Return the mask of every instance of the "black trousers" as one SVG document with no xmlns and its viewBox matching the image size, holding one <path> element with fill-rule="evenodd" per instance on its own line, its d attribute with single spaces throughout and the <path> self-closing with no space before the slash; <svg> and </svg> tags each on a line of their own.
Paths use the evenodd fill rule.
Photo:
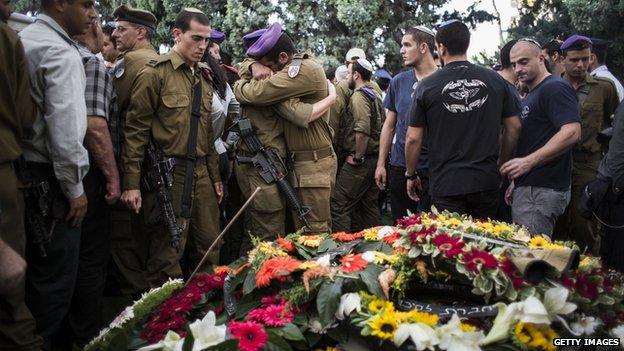
<svg viewBox="0 0 624 351">
<path fill-rule="evenodd" d="M 392 216 L 396 220 L 407 216 L 407 212 L 415 213 L 421 211 L 430 211 L 431 199 L 429 195 L 429 179 L 427 170 L 418 170 L 419 177 L 421 181 L 422 191 L 419 195 L 420 201 L 416 202 L 409 198 L 406 188 L 406 183 L 407 181 L 405 177 L 406 168 L 394 166 L 390 166 L 389 178 L 388 182 L 390 185 L 390 195 Z"/>
<path fill-rule="evenodd" d="M 603 261 L 608 267 L 624 273 L 624 255 L 621 248 L 624 247 L 624 192 L 617 194 L 614 193 L 612 187 L 609 187 L 605 200 L 607 203 L 607 217 L 601 220 L 607 225 L 602 225 L 604 229 L 604 235 L 602 239 L 601 249 L 601 253 Z"/>
<path fill-rule="evenodd" d="M 88 201 L 87 213 L 83 221 L 79 255 L 78 272 L 76 283 L 68 317 L 69 324 L 75 337 L 74 342 L 81 347 L 85 346 L 92 338 L 96 336 L 102 327 L 103 292 L 106 278 L 107 266 L 110 255 L 110 208 L 105 201 L 106 187 L 106 179 L 98 168 L 92 167 L 83 180 L 85 191 Z"/>
<path fill-rule="evenodd" d="M 499 189 L 490 190 L 473 193 L 450 196 L 432 196 L 432 204 L 440 211 L 447 210 L 451 212 L 456 212 L 460 214 L 466 214 L 471 216 L 476 219 L 494 218 L 497 214 L 499 197 L 499 192 Z"/>
</svg>

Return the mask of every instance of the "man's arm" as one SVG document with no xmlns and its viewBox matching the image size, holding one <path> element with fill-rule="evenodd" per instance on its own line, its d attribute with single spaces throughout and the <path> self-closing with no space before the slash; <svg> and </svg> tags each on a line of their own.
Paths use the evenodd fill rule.
<svg viewBox="0 0 624 351">
<path fill-rule="evenodd" d="M 360 159 L 365 156 L 367 146 L 371 130 L 371 118 L 372 110 L 368 98 L 362 93 L 355 92 L 352 96 L 350 105 L 353 119 L 353 129 L 355 133 L 355 144 L 354 157 Z"/>
<path fill-rule="evenodd" d="M 375 178 L 377 186 L 382 190 L 384 190 L 387 176 L 385 167 L 392 144 L 392 140 L 395 133 L 397 114 L 396 112 L 388 109 L 386 109 L 386 118 L 382 127 L 381 134 L 380 133 L 379 152 L 376 169 Z"/>
<path fill-rule="evenodd" d="M 279 116 L 294 124 L 299 127 L 306 128 L 313 122 L 321 117 L 326 115 L 336 99 L 336 91 L 332 84 L 328 81 L 329 95 L 323 99 L 313 104 L 303 102 L 298 98 L 293 98 L 279 103 L 274 107 Z"/>
<path fill-rule="evenodd" d="M 416 171 L 421 151 L 424 129 L 423 127 L 417 127 L 409 126 L 406 135 L 405 153 L 406 161 L 406 174 L 413 175 Z M 421 188 L 420 179 L 412 180 L 407 179 L 407 188 L 406 190 L 410 198 L 415 201 L 419 201 L 419 197 L 415 190 L 415 187 L 419 189 Z"/>
<path fill-rule="evenodd" d="M 503 118 L 503 128 L 504 128 L 500 155 L 499 159 L 501 165 L 510 160 L 516 147 L 519 137 L 521 129 L 521 124 L 520 120 L 517 115 L 512 117 Z"/>
<path fill-rule="evenodd" d="M 111 138 L 106 120 L 98 116 L 88 116 L 87 120 L 88 124 L 85 140 L 85 144 L 93 157 L 95 163 L 105 176 L 107 184 L 107 193 L 105 197 L 108 203 L 112 204 L 120 197 L 119 180 L 119 174 L 115 160 Z"/>
<path fill-rule="evenodd" d="M 506 175 L 513 179 L 517 178 L 529 172 L 532 168 L 550 161 L 564 153 L 580 141 L 581 135 L 581 130 L 580 123 L 575 122 L 564 124 L 556 134 L 543 146 L 531 154 L 524 157 L 512 159 L 501 166 L 501 174 Z"/>
<path fill-rule="evenodd" d="M 310 69 L 310 74 L 306 74 L 302 71 L 294 78 L 288 77 L 288 67 L 282 70 L 265 79 L 259 80 L 246 80 L 242 79 L 236 82 L 234 86 L 234 92 L 238 101 L 243 104 L 250 104 L 256 106 L 268 106 L 293 97 L 299 97 L 319 91 L 326 91 L 326 79 L 321 67 Z"/>
</svg>

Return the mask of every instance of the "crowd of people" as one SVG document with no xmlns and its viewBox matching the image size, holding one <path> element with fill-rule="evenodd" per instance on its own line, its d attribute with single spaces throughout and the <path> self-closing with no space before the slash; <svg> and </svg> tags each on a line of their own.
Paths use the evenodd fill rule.
<svg viewBox="0 0 624 351">
<path fill-rule="evenodd" d="M 240 38 L 247 57 L 235 67 L 220 47 L 227 35 L 211 28 L 208 16 L 196 8 L 184 8 L 177 16 L 171 30 L 174 44 L 167 54 L 158 54 L 152 44 L 158 19 L 151 12 L 122 5 L 114 11 L 115 21 L 102 24 L 92 0 L 41 0 L 41 11 L 34 22 L 17 34 L 5 23 L 10 15 L 9 1 L 0 0 L 0 179 L 0 350 L 68 349 L 85 346 L 103 326 L 103 291 L 134 297 L 173 278 L 186 277 L 207 256 L 206 266 L 227 264 L 239 258 L 261 240 L 271 240 L 297 229 L 312 235 L 341 231 L 352 232 L 380 225 L 386 196 L 393 219 L 434 208 L 473 216 L 511 221 L 526 227 L 532 234 L 573 241 L 593 255 L 601 255 L 608 266 L 624 272 L 624 255 L 618 252 L 624 233 L 624 114 L 622 85 L 605 66 L 608 41 L 576 35 L 542 44 L 530 38 L 509 41 L 500 50 L 500 65 L 493 69 L 468 62 L 469 27 L 457 20 L 405 29 L 399 53 L 406 68 L 392 78 L 388 71 L 374 68 L 364 51 L 356 47 L 346 52 L 344 65 L 327 71 L 309 51 L 302 51 L 278 22 Z M 218 243 L 218 234 L 252 196 L 244 215 Z"/>
</svg>

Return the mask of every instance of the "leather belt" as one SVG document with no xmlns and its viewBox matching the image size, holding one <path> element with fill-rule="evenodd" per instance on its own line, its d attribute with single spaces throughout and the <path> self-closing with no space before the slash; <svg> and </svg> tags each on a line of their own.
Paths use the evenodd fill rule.
<svg viewBox="0 0 624 351">
<path fill-rule="evenodd" d="M 310 151 L 303 151 L 291 152 L 290 157 L 294 162 L 317 161 L 324 158 L 328 157 L 334 154 L 332 146 L 328 146 L 328 147 L 316 150 Z"/>
</svg>

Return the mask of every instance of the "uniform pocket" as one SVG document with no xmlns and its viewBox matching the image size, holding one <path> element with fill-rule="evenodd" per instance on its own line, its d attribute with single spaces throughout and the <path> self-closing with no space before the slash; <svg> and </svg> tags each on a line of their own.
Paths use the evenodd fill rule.
<svg viewBox="0 0 624 351">
<path fill-rule="evenodd" d="M 249 189 L 253 191 L 257 186 L 261 188 L 260 192 L 254 198 L 250 206 L 255 211 L 266 213 L 278 212 L 284 209 L 282 197 L 276 184 L 268 184 L 262 180 L 259 176 L 255 177 L 253 176 L 248 178 L 249 184 Z"/>
<path fill-rule="evenodd" d="M 331 188 L 331 183 L 330 176 L 326 174 L 303 174 L 298 176 L 298 187 L 303 188 Z"/>
<path fill-rule="evenodd" d="M 162 95 L 162 101 L 164 106 L 172 109 L 186 107 L 189 105 L 189 98 L 187 95 L 183 94 L 164 94 L 166 95 Z"/>
</svg>

